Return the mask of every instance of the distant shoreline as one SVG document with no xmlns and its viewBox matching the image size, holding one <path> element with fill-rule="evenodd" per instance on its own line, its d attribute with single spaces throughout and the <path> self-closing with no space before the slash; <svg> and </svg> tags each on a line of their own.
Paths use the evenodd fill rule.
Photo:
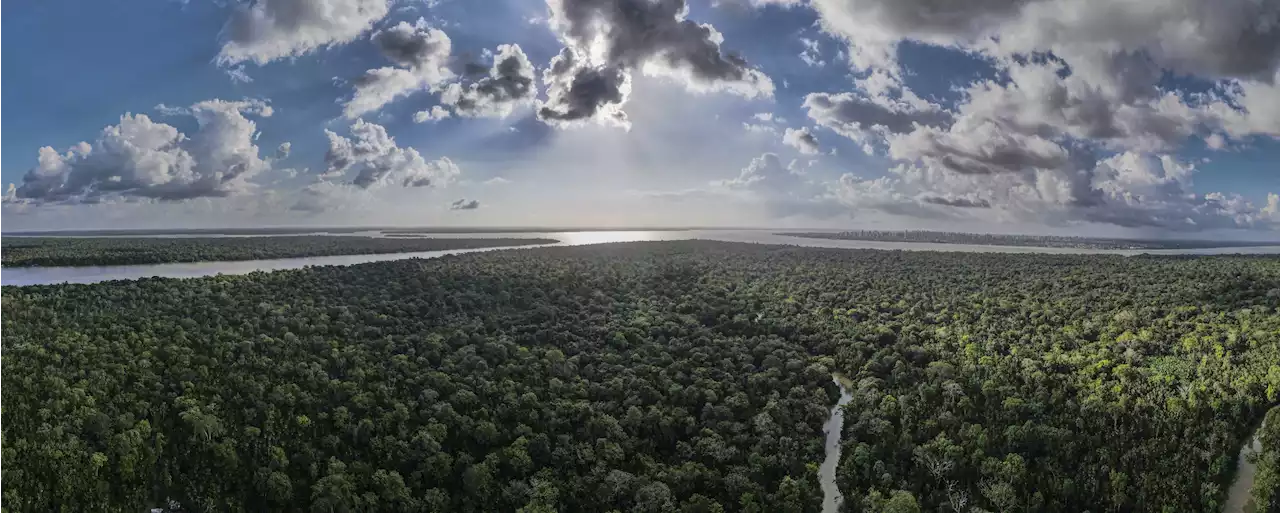
<svg viewBox="0 0 1280 513">
<path fill-rule="evenodd" d="M 348 227 L 301 227 L 228 228 L 156 229 L 53 230 L 36 230 L 4 232 L 0 236 L 28 237 L 139 236 L 166 235 L 281 235 L 304 234 L 347 234 L 363 232 L 380 232 L 386 234 L 434 233 L 448 234 L 483 233 L 527 233 L 572 232 L 633 231 L 667 231 L 724 230 L 769 230 L 765 228 L 749 228 L 737 227 L 729 228 L 707 227 L 438 227 L 369 226 Z"/>
<path fill-rule="evenodd" d="M 1015 235 L 982 234 L 926 231 L 880 231 L 865 230 L 837 232 L 775 232 L 779 236 L 814 239 L 914 243 L 953 244 L 1105 250 L 1161 250 L 1280 246 L 1280 241 L 1240 241 L 1133 239 L 1090 237 Z"/>
<path fill-rule="evenodd" d="M 381 238 L 354 236 L 292 236 L 163 238 L 147 237 L 35 237 L 3 240 L 3 257 L 0 261 L 2 268 L 81 267 L 121 266 L 178 263 L 222 262 L 355 255 L 367 255 L 476 249 L 554 244 L 559 240 L 539 238 Z"/>
</svg>

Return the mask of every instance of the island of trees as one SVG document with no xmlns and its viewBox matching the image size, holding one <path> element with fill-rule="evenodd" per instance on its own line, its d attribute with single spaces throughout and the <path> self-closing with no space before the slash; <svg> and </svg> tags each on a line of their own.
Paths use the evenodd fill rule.
<svg viewBox="0 0 1280 513">
<path fill-rule="evenodd" d="M 392 253 L 468 249 L 545 244 L 555 244 L 557 240 L 536 238 L 427 238 L 402 239 L 343 236 L 312 235 L 308 236 L 212 237 L 6 237 L 0 240 L 0 263 L 5 267 L 92 266 L 270 259 L 321 256 Z"/>
<path fill-rule="evenodd" d="M 440 511 L 817 512 L 822 500 L 816 469 L 823 456 L 822 425 L 838 395 L 833 372 L 851 382 L 836 479 L 847 511 L 1045 512 L 1216 511 L 1222 506 L 1241 445 L 1280 398 L 1280 259 L 1258 257 L 1149 257 L 911 252 L 801 248 L 700 241 L 507 250 L 446 257 L 179 280 L 165 279 L 3 288 L 3 501 L 11 511 L 132 511 L 173 502 L 190 511 Z M 1260 458 L 1258 483 L 1276 483 L 1275 413 Z M 1274 487 L 1254 486 L 1255 504 L 1275 507 Z"/>
<path fill-rule="evenodd" d="M 892 242 L 984 245 L 1112 250 L 1201 249 L 1206 248 L 1272 246 L 1280 245 L 1280 241 L 1235 241 L 1124 239 L 1043 235 L 1002 235 L 911 230 L 901 231 L 858 230 L 839 232 L 803 232 L 779 233 L 786 236 L 834 240 L 850 240 Z"/>
</svg>

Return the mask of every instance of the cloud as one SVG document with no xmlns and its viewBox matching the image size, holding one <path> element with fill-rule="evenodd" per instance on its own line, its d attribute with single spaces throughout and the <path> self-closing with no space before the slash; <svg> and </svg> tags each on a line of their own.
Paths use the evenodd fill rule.
<svg viewBox="0 0 1280 513">
<path fill-rule="evenodd" d="M 342 177 L 354 170 L 356 174 L 350 183 L 359 188 L 368 189 L 394 183 L 405 187 L 446 186 L 460 174 L 458 167 L 447 157 L 428 163 L 415 148 L 400 148 L 382 126 L 359 119 L 351 125 L 351 140 L 325 129 L 330 144 L 324 158 L 327 168 L 322 178 Z"/>
<path fill-rule="evenodd" d="M 289 208 L 289 210 L 311 213 L 319 213 L 345 207 L 352 203 L 356 196 L 364 193 L 364 189 L 358 189 L 345 184 L 341 184 L 322 180 L 311 184 L 299 191 L 297 199 Z"/>
<path fill-rule="evenodd" d="M 830 199 L 854 214 L 874 211 L 896 216 L 920 219 L 964 218 L 987 222 L 1011 222 L 1063 226 L 1091 223 L 1170 231 L 1192 231 L 1210 229 L 1275 229 L 1280 227 L 1280 195 L 1260 208 L 1241 196 L 1218 193 L 1198 194 L 1190 190 L 1195 167 L 1170 155 L 1135 152 L 1123 152 L 1098 161 L 1093 167 L 1071 173 L 1050 169 L 1031 169 L 1018 172 L 958 174 L 931 161 L 923 165 L 906 165 L 893 168 L 891 175 L 868 181 L 849 174 L 828 185 Z"/>
<path fill-rule="evenodd" d="M 232 83 L 239 83 L 243 84 L 252 83 L 253 79 L 247 73 L 243 65 L 233 67 L 229 67 L 224 69 L 225 74 L 231 79 Z"/>
<path fill-rule="evenodd" d="M 778 132 L 778 124 L 785 123 L 785 119 L 777 116 L 770 112 L 760 112 L 751 116 L 751 120 L 742 123 L 743 129 L 749 133 L 759 135 L 776 135 Z"/>
<path fill-rule="evenodd" d="M 1193 134 L 1217 130 L 1238 139 L 1257 134 L 1280 138 L 1280 87 L 1275 86 L 1280 63 L 1280 2 L 1244 0 L 1173 0 L 1156 4 L 1102 0 L 968 0 L 960 2 L 936 2 L 929 0 L 814 0 L 823 28 L 850 41 L 853 66 L 896 78 L 902 76 L 895 48 L 905 40 L 976 53 L 1009 77 L 1008 81 L 981 81 L 969 86 L 968 103 L 959 109 L 1008 125 L 1004 128 L 1045 136 L 1097 140 L 1112 150 L 1165 151 Z M 1204 80 L 1219 86 L 1209 93 L 1190 96 L 1164 89 L 1161 79 L 1168 73 Z"/>
<path fill-rule="evenodd" d="M 800 42 L 804 45 L 805 49 L 799 54 L 799 58 L 807 65 L 813 67 L 821 67 L 825 65 L 825 61 L 820 58 L 820 45 L 817 40 L 805 38 L 800 38 Z"/>
<path fill-rule="evenodd" d="M 1095 64 L 1106 66 L 1111 59 L 1137 53 L 1145 54 L 1158 67 L 1186 73 L 1241 78 L 1261 78 L 1271 73 L 1280 59 L 1280 39 L 1275 38 L 1274 23 L 1280 8 L 1276 3 L 1245 0 L 1172 0 L 1155 5 L 1138 2 L 1116 2 L 1109 0 L 967 0 L 947 3 L 928 0 L 813 0 L 825 29 L 846 38 L 851 44 L 851 62 L 860 69 L 897 69 L 896 46 L 905 40 L 941 46 L 968 47 L 1001 56 L 1050 52 L 1065 59 L 1074 67 Z"/>
<path fill-rule="evenodd" d="M 1215 133 L 1205 138 L 1205 144 L 1209 149 L 1216 150 L 1224 150 L 1227 146 L 1227 142 L 1225 137 L 1219 133 Z"/>
<path fill-rule="evenodd" d="M 1188 105 L 1182 96 L 1172 92 L 1158 93 L 1153 89 L 1147 93 L 1110 93 L 1087 82 L 1081 76 L 1070 73 L 1060 62 L 1013 64 L 1005 69 L 1010 79 L 1002 84 L 991 80 L 975 82 L 966 91 L 968 101 L 960 106 L 958 116 L 972 124 L 990 121 L 1007 131 L 1052 138 L 1067 137 L 1098 142 L 1109 148 L 1153 151 L 1172 148 L 1193 134 L 1200 125 L 1212 121 L 1212 112 Z"/>
<path fill-rule="evenodd" d="M 444 75 L 448 70 L 441 70 L 443 59 L 448 57 L 451 41 L 442 31 L 430 27 L 424 18 L 420 18 L 412 25 L 403 21 L 389 28 L 376 31 L 369 38 L 386 59 L 400 67 L 412 69 L 422 69 L 424 73 L 436 72 L 442 75 L 441 80 L 449 77 Z"/>
<path fill-rule="evenodd" d="M 941 45 L 951 45 L 974 38 L 990 23 L 1017 12 L 1018 8 L 1029 0 L 965 0 L 957 1 L 903 0 L 813 0 L 812 5 L 818 13 L 824 29 L 847 39 L 851 43 L 850 60 L 856 69 L 887 68 L 896 69 L 896 44 L 905 39 Z"/>
<path fill-rule="evenodd" d="M 631 191 L 646 200 L 679 203 L 686 207 L 694 205 L 715 210 L 726 209 L 768 216 L 777 219 L 799 216 L 825 218 L 847 213 L 847 209 L 831 200 L 826 185 L 814 179 L 806 169 L 813 161 L 804 162 L 793 160 L 785 166 L 777 154 L 767 152 L 753 158 L 735 177 L 707 182 L 707 186 L 670 190 Z"/>
<path fill-rule="evenodd" d="M 759 8 L 774 5 L 784 8 L 788 8 L 803 4 L 805 0 L 712 0 L 713 7 L 729 7 L 742 8 L 746 7 Z"/>
<path fill-rule="evenodd" d="M 472 210 L 480 208 L 480 203 L 476 200 L 459 199 L 453 202 L 450 207 L 450 210 Z"/>
<path fill-rule="evenodd" d="M 880 119 L 891 157 L 909 163 L 901 169 L 905 188 L 925 188 L 931 197 L 985 200 L 999 215 L 1048 223 L 1092 222 L 1176 230 L 1216 227 L 1275 227 L 1270 216 L 1241 197 L 1191 191 L 1191 170 L 1168 157 L 1189 139 L 1202 137 L 1207 148 L 1222 149 L 1257 136 L 1280 137 L 1280 2 L 1244 0 L 1172 0 L 1153 4 L 1104 0 L 967 0 L 955 3 L 925 0 L 812 0 L 824 29 L 849 41 L 851 65 L 866 74 L 853 101 L 839 102 L 845 115 L 834 115 L 813 97 L 810 116 L 852 139 L 866 138 L 867 119 Z M 896 48 L 904 40 L 972 53 L 994 67 L 998 77 L 964 85 L 962 99 L 946 122 L 918 123 L 900 109 L 881 108 L 895 86 L 908 101 Z M 1169 88 L 1168 75 L 1210 84 L 1206 92 L 1188 93 Z M 859 120 L 852 128 L 845 120 Z"/>
<path fill-rule="evenodd" d="M 1150 164 L 1198 133 L 1214 132 L 1205 143 L 1212 147 L 1225 147 L 1225 138 L 1218 133 L 1241 134 L 1257 127 L 1257 117 L 1240 107 L 1239 97 L 1224 99 L 1214 94 L 1191 96 L 1155 88 L 1159 70 L 1148 57 L 1118 54 L 1077 68 L 1057 56 L 1003 62 L 1004 80 L 978 80 L 964 89 L 964 97 L 946 123 L 903 123 L 883 129 L 891 158 L 910 164 L 900 169 L 904 195 L 929 204 L 971 208 L 985 204 L 982 208 L 999 214 L 993 219 L 1058 225 L 1085 222 L 1171 230 L 1266 227 L 1265 216 L 1241 197 L 1196 195 L 1186 180 L 1159 181 L 1161 190 L 1177 192 L 1159 195 L 1134 176 L 1160 176 Z M 893 75 L 878 70 L 857 84 L 869 100 L 861 102 L 851 118 L 867 117 L 864 106 L 896 89 L 908 95 Z"/>
<path fill-rule="evenodd" d="M 493 177 L 481 183 L 484 185 L 489 186 L 493 186 L 506 185 L 511 183 L 511 180 L 499 176 L 497 177 Z"/>
<path fill-rule="evenodd" d="M 1280 68 L 1270 79 L 1260 80 L 1240 80 L 1229 84 L 1226 98 L 1220 99 L 1204 108 L 1216 116 L 1215 120 L 1220 123 L 1220 128 L 1233 137 L 1239 139 L 1245 139 L 1254 135 L 1264 135 L 1274 139 L 1280 138 Z"/>
<path fill-rule="evenodd" d="M 216 59 L 220 65 L 229 66 L 249 60 L 261 66 L 278 59 L 301 56 L 320 48 L 348 43 L 372 27 L 373 23 L 385 17 L 389 10 L 388 0 L 260 0 L 238 5 L 221 32 L 223 43 Z"/>
<path fill-rule="evenodd" d="M 171 106 L 161 103 L 153 107 L 157 114 L 161 116 L 181 116 L 190 115 L 191 111 L 189 107 L 179 107 Z"/>
<path fill-rule="evenodd" d="M 565 48 L 551 62 L 544 74 L 543 80 L 547 88 L 547 101 L 539 104 L 537 112 L 538 118 L 554 126 L 573 126 L 589 121 L 627 128 L 631 125 L 622 107 L 631 92 L 631 74 L 623 68 L 613 66 L 589 66 L 581 63 L 576 49 Z"/>
<path fill-rule="evenodd" d="M 861 143 L 867 143 L 887 135 L 910 132 L 917 126 L 944 126 L 950 123 L 951 115 L 937 106 L 921 100 L 911 95 L 896 99 L 886 95 L 868 96 L 846 92 L 837 94 L 821 93 L 811 93 L 806 96 L 803 105 L 809 117 L 820 125 L 831 129 L 839 134 Z"/>
<path fill-rule="evenodd" d="M 540 118 L 559 126 L 590 120 L 628 127 L 622 107 L 629 93 L 630 75 L 636 68 L 648 75 L 672 78 L 694 91 L 728 91 L 748 98 L 773 96 L 773 83 L 765 74 L 749 66 L 741 57 L 723 52 L 720 45 L 724 37 L 710 25 L 685 19 L 688 9 L 684 0 L 548 0 L 551 27 L 566 46 L 552 62 L 544 76 L 549 98 L 538 110 Z"/>
<path fill-rule="evenodd" d="M 920 201 L 930 204 L 963 208 L 991 208 L 991 204 L 988 200 L 979 198 L 940 196 L 930 195 L 924 195 L 919 198 Z"/>
<path fill-rule="evenodd" d="M 419 123 L 423 123 L 429 121 L 438 121 L 450 117 L 451 113 L 446 109 L 438 105 L 436 105 L 430 109 L 417 112 L 414 115 L 414 122 Z"/>
<path fill-rule="evenodd" d="M 448 66 L 452 45 L 450 38 L 441 30 L 428 26 L 425 19 L 419 18 L 414 25 L 403 22 L 384 30 L 373 32 L 371 39 L 385 57 L 399 67 L 385 67 L 368 70 L 354 82 L 355 90 L 351 99 L 345 104 L 344 115 L 349 119 L 354 119 L 365 113 L 377 110 L 397 99 L 422 90 L 433 90 L 454 77 Z"/>
<path fill-rule="evenodd" d="M 801 153 L 807 155 L 817 155 L 820 151 L 820 146 L 816 138 L 806 126 L 799 129 L 786 128 L 783 138 L 785 144 L 794 148 Z"/>
<path fill-rule="evenodd" d="M 1057 169 L 1070 164 L 1070 153 L 1060 145 L 1043 137 L 1002 130 L 997 124 L 984 122 L 975 126 L 957 125 L 948 130 L 929 127 L 924 127 L 891 139 L 890 154 L 893 158 L 903 160 L 929 160 L 957 173 L 972 174 L 1013 173 L 1036 169 Z"/>
<path fill-rule="evenodd" d="M 276 153 L 274 157 L 277 160 L 281 160 L 285 159 L 289 157 L 291 153 L 291 142 L 285 142 L 278 145 Z"/>
<path fill-rule="evenodd" d="M 856 218 L 861 214 L 872 212 L 882 212 L 890 215 L 921 219 L 939 219 L 952 217 L 947 213 L 909 195 L 901 180 L 887 176 L 874 179 L 865 179 L 851 173 L 845 173 L 832 183 L 828 184 L 825 202 L 840 207 Z"/>
<path fill-rule="evenodd" d="M 1170 0 L 1157 7 L 1100 0 L 1055 0 L 1028 3 L 1013 16 L 995 20 L 984 32 L 997 36 L 996 49 L 1005 52 L 1035 50 L 1051 51 L 1066 58 L 1071 66 L 1082 65 L 1088 57 L 1103 65 L 1136 52 L 1144 54 L 1156 67 L 1194 75 L 1248 79 L 1269 79 L 1280 62 L 1280 38 L 1276 37 L 1276 22 L 1280 15 L 1280 3 L 1248 0 Z"/>
<path fill-rule="evenodd" d="M 776 153 L 765 153 L 755 158 L 743 169 L 737 177 L 731 179 L 714 181 L 711 186 L 733 190 L 771 191 L 786 194 L 804 183 L 804 174 L 798 169 L 798 162 L 794 162 L 786 167 Z"/>
<path fill-rule="evenodd" d="M 39 150 L 39 164 L 24 175 L 22 184 L 13 190 L 14 200 L 33 202 L 99 203 L 117 198 L 142 198 L 173 201 L 202 197 L 221 197 L 244 193 L 253 188 L 250 179 L 271 168 L 271 161 L 261 158 L 254 142 L 257 136 L 256 124 L 244 115 L 271 116 L 272 110 L 268 104 L 257 100 L 227 101 L 214 99 L 198 103 L 184 109 L 173 109 L 170 113 L 194 116 L 198 129 L 189 136 L 172 126 L 154 121 L 146 115 L 126 113 L 117 124 L 105 127 L 93 143 L 82 142 L 61 153 L 48 146 Z"/>
<path fill-rule="evenodd" d="M 426 88 L 426 84 L 421 77 L 408 70 L 397 68 L 386 67 L 368 70 L 354 81 L 355 90 L 352 97 L 344 106 L 344 115 L 349 119 L 354 119 L 366 113 L 377 110 L 397 99 Z"/>
<path fill-rule="evenodd" d="M 499 45 L 493 59 L 493 64 L 487 75 L 465 87 L 456 83 L 449 85 L 441 95 L 441 102 L 453 108 L 458 115 L 464 117 L 507 117 L 519 105 L 532 102 L 537 93 L 533 66 L 519 45 Z"/>
<path fill-rule="evenodd" d="M 1080 209 L 1080 214 L 1088 220 L 1130 227 L 1151 227 L 1175 230 L 1196 230 L 1212 228 L 1240 228 L 1263 227 L 1274 224 L 1274 220 L 1268 220 L 1263 208 L 1259 209 L 1240 196 L 1217 193 L 1198 195 L 1190 190 L 1194 166 L 1180 161 L 1172 156 L 1125 152 L 1100 161 L 1093 178 L 1093 185 L 1101 194 L 1103 200 L 1090 208 Z"/>
</svg>

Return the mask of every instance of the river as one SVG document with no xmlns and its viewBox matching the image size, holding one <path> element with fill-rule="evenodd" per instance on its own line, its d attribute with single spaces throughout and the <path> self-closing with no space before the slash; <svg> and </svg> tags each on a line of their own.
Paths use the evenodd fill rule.
<svg viewBox="0 0 1280 513">
<path fill-rule="evenodd" d="M 1261 441 L 1259 436 L 1266 424 L 1264 419 L 1263 423 L 1252 435 L 1248 442 L 1242 447 L 1238 457 L 1235 479 L 1228 490 L 1227 499 L 1222 510 L 1223 513 L 1244 513 L 1250 498 L 1252 489 L 1257 472 L 1257 465 L 1248 459 L 1249 453 L 1260 453 L 1262 449 Z"/>
<path fill-rule="evenodd" d="M 597 231 L 482 233 L 451 233 L 429 234 L 434 238 L 504 237 L 519 238 L 549 238 L 561 241 L 550 246 L 571 246 L 601 243 L 692 239 L 832 248 L 931 251 L 1137 255 L 1141 253 L 1154 254 L 1220 254 L 1229 253 L 1280 254 L 1280 246 L 1270 246 L 1181 250 L 1103 250 L 927 243 L 886 242 L 803 238 L 780 235 L 768 230 L 684 230 L 680 231 Z M 313 265 L 341 265 L 412 258 L 430 258 L 454 254 L 511 248 L 487 248 L 474 250 L 453 250 L 367 255 L 350 255 L 258 260 L 87 267 L 0 268 L 0 284 L 13 286 L 64 283 L 91 283 L 103 281 L 159 277 L 185 278 L 223 274 L 246 274 L 251 272 L 301 268 Z M 378 232 L 360 232 L 342 235 L 380 236 Z M 536 244 L 520 248 L 542 247 Z M 212 233 L 203 236 L 220 236 Z"/>
<path fill-rule="evenodd" d="M 844 422 L 844 406 L 851 401 L 852 395 L 838 376 L 833 375 L 832 379 L 838 385 L 840 392 L 840 397 L 831 410 L 829 418 L 823 428 L 825 436 L 825 458 L 819 468 L 819 478 L 824 497 L 822 513 L 835 513 L 839 511 L 843 500 L 836 481 L 836 470 L 839 464 L 841 450 L 840 446 Z"/>
</svg>

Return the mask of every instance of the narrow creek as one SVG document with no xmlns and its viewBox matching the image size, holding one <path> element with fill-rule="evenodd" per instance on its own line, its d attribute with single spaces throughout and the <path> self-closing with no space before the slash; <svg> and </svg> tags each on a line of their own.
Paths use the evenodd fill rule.
<svg viewBox="0 0 1280 513">
<path fill-rule="evenodd" d="M 842 429 L 843 431 L 844 406 L 851 401 L 852 395 L 839 376 L 833 374 L 832 379 L 838 386 L 840 390 L 840 398 L 832 408 L 828 421 L 824 424 L 825 442 L 825 457 L 819 469 L 819 478 L 824 497 L 822 513 L 835 513 L 839 511 L 843 500 L 836 482 L 836 470 L 840 460 Z"/>
<path fill-rule="evenodd" d="M 1250 497 L 1257 471 L 1257 465 L 1249 461 L 1248 454 L 1261 452 L 1262 448 L 1259 436 L 1266 424 L 1264 420 L 1260 427 L 1254 431 L 1250 438 L 1242 448 L 1238 456 L 1236 476 L 1228 491 L 1227 499 L 1222 510 L 1223 513 L 1244 513 Z"/>
</svg>

